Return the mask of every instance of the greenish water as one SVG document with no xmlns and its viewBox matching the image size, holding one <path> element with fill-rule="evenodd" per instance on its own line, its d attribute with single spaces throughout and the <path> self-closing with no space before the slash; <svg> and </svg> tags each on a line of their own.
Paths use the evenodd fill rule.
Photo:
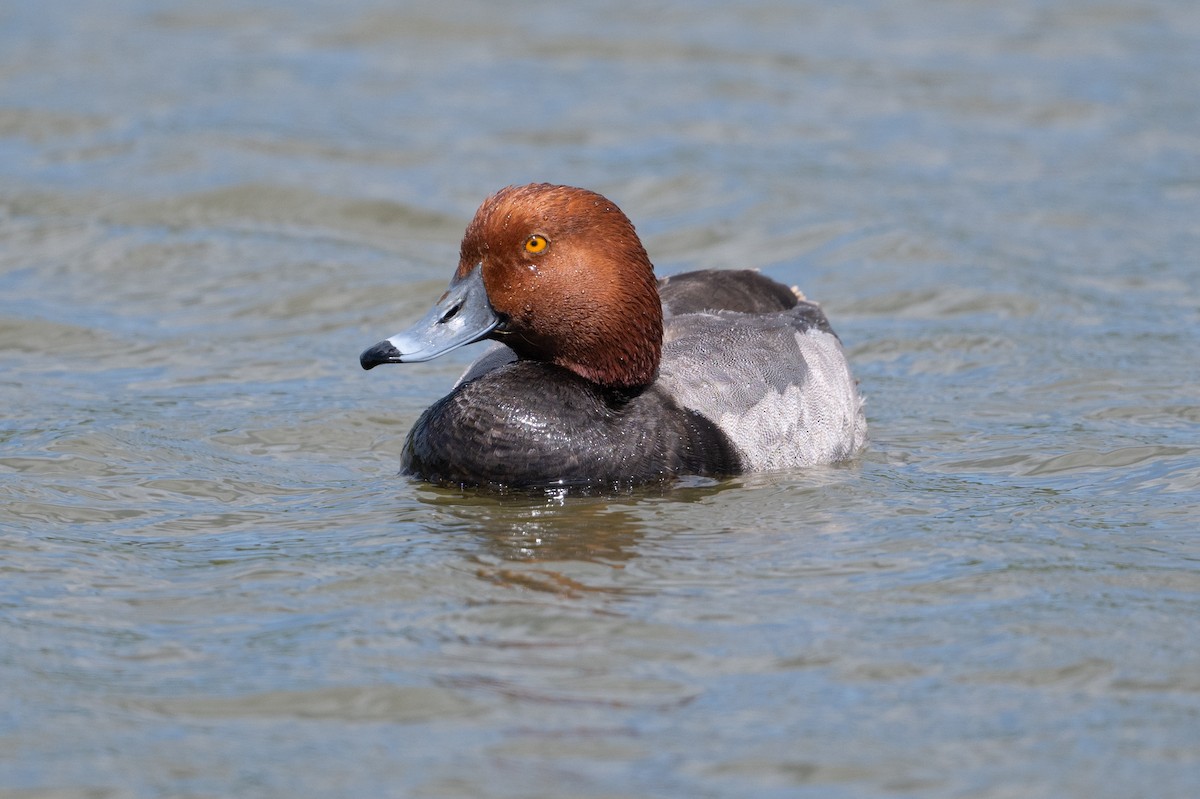
<svg viewBox="0 0 1200 799">
<path fill-rule="evenodd" d="M 0 4 L 0 797 L 1067 797 L 1192 797 L 1200 780 L 1200 97 L 1200 11 L 1193 2 L 761 2 L 687 3 L 64 2 Z M 430 488 L 396 476 L 402 438 L 421 410 L 445 392 L 474 353 L 362 373 L 357 353 L 416 317 L 448 282 L 462 230 L 481 198 L 503 185 L 534 180 L 568 182 L 605 192 L 634 219 L 660 272 L 755 265 L 825 304 L 867 396 L 873 446 L 857 463 L 614 497 L 491 497 Z"/>
</svg>

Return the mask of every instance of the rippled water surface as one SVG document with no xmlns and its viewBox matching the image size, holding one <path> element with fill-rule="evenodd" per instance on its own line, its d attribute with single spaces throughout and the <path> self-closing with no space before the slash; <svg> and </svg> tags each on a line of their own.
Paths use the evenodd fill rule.
<svg viewBox="0 0 1200 799">
<path fill-rule="evenodd" d="M 543 3 L 65 1 L 0 3 L 0 797 L 1194 797 L 1200 777 L 1200 7 L 1190 0 Z M 853 464 L 617 496 L 486 496 L 432 488 L 396 476 L 403 434 L 474 354 L 362 373 L 357 353 L 416 317 L 448 281 L 463 227 L 481 198 L 502 185 L 537 179 L 585 185 L 608 194 L 635 220 L 659 271 L 756 265 L 825 304 L 867 396 L 872 448 Z"/>
</svg>

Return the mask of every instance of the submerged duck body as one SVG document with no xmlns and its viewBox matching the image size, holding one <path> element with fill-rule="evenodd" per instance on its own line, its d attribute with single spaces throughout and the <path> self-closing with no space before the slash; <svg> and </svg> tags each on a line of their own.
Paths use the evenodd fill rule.
<svg viewBox="0 0 1200 799">
<path fill-rule="evenodd" d="M 615 205 L 597 193 L 570 187 L 538 184 L 503 189 L 483 203 L 464 235 L 459 266 L 447 292 L 415 326 L 364 351 L 361 366 L 427 360 L 462 345 L 487 338 L 498 342 L 468 369 L 451 392 L 424 412 L 409 433 L 401 463 L 404 472 L 435 483 L 500 487 L 639 484 L 691 474 L 721 476 L 830 463 L 851 458 L 867 441 L 862 401 L 837 338 L 819 307 L 754 271 L 700 271 L 658 279 L 631 223 Z"/>
</svg>

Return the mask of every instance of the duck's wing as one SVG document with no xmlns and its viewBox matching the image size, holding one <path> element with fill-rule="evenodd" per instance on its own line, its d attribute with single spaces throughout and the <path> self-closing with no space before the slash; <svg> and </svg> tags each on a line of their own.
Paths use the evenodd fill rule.
<svg viewBox="0 0 1200 799">
<path fill-rule="evenodd" d="M 679 405 L 711 420 L 738 448 L 747 470 L 758 471 L 834 462 L 852 457 L 866 442 L 866 425 L 861 398 L 839 342 L 820 309 L 808 302 L 798 302 L 791 310 L 769 314 L 721 312 L 684 314 L 668 320 L 658 383 Z"/>
<path fill-rule="evenodd" d="M 675 315 L 705 311 L 734 311 L 744 313 L 770 313 L 788 310 L 796 306 L 803 298 L 798 292 L 753 270 L 700 270 L 666 277 L 659 280 L 659 290 L 665 313 Z"/>
</svg>

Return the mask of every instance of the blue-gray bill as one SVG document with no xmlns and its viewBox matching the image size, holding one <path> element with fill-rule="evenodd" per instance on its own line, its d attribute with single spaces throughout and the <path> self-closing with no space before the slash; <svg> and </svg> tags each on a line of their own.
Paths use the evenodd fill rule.
<svg viewBox="0 0 1200 799">
<path fill-rule="evenodd" d="M 478 263 L 466 276 L 452 280 L 446 292 L 422 318 L 408 329 L 378 343 L 362 352 L 359 359 L 363 369 L 368 370 L 380 364 L 428 361 L 456 348 L 481 340 L 498 327 L 501 321 L 490 304 L 482 278 L 482 268 Z"/>
</svg>

